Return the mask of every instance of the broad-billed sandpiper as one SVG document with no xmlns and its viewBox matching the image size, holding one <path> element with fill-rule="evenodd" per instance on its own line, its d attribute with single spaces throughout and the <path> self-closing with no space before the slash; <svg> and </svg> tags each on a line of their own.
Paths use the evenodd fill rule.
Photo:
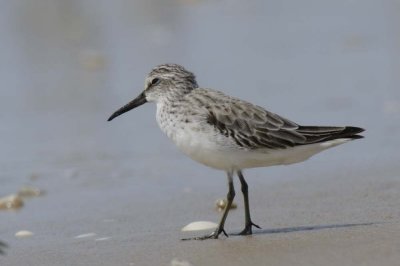
<svg viewBox="0 0 400 266">
<path fill-rule="evenodd" d="M 227 196 L 227 203 L 218 226 L 212 233 L 195 239 L 217 238 L 222 232 L 227 236 L 224 225 L 235 194 L 233 182 L 233 177 L 236 173 L 240 181 L 244 198 L 245 220 L 245 228 L 239 234 L 244 235 L 252 235 L 252 226 L 260 227 L 252 222 L 250 215 L 248 192 L 248 186 L 242 173 L 242 169 L 278 165 L 284 165 L 301 162 L 326 149 L 363 137 L 357 134 L 363 132 L 363 128 L 348 126 L 302 126 L 253 104 L 227 95 L 219 91 L 199 87 L 194 74 L 177 64 L 163 64 L 156 67 L 150 72 L 145 81 L 145 89 L 140 95 L 111 115 L 109 121 L 122 114 L 147 102 L 155 102 L 157 108 L 156 115 L 157 122 L 161 129 L 178 147 L 185 154 L 194 160 L 212 168 L 223 170 L 227 173 L 229 190 Z"/>
</svg>

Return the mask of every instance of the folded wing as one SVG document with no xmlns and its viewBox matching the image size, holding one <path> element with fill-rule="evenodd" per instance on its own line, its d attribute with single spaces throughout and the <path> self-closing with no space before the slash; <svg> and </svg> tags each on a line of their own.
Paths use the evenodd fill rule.
<svg viewBox="0 0 400 266">
<path fill-rule="evenodd" d="M 217 103 L 209 104 L 205 104 L 208 113 L 206 121 L 222 134 L 228 138 L 233 139 L 238 146 L 245 149 L 260 149 L 264 148 L 275 149 L 283 149 L 294 146 L 311 144 L 341 138 L 357 139 L 363 137 L 357 134 L 365 130 L 361 128 L 348 126 L 339 127 L 329 126 L 302 126 L 260 107 L 238 99 L 227 96 L 224 100 Z M 217 99 L 221 99 L 221 95 L 218 96 Z M 221 94 L 219 91 L 215 93 Z"/>
</svg>

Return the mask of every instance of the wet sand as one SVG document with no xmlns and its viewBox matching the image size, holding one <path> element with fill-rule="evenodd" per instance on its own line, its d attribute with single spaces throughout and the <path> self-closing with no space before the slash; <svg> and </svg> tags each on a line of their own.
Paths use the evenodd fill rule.
<svg viewBox="0 0 400 266">
<path fill-rule="evenodd" d="M 0 257 L 3 265 L 23 265 L 29 261 L 30 265 L 169 265 L 172 260 L 188 262 L 192 265 L 391 265 L 397 265 L 400 258 L 400 215 L 399 178 L 400 170 L 397 166 L 380 168 L 377 164 L 372 169 L 356 170 L 345 164 L 348 170 L 332 171 L 310 170 L 307 176 L 303 170 L 317 164 L 311 160 L 304 166 L 278 167 L 283 173 L 292 172 L 289 176 L 269 180 L 257 171 L 247 171 L 251 192 L 252 219 L 264 229 L 256 230 L 254 235 L 246 237 L 232 235 L 228 238 L 203 241 L 180 241 L 181 238 L 207 233 L 203 232 L 181 233 L 180 229 L 189 222 L 197 220 L 218 221 L 220 214 L 214 207 L 214 199 L 226 193 L 223 177 L 215 178 L 223 173 L 211 171 L 212 176 L 199 181 L 201 174 L 189 173 L 177 183 L 171 175 L 150 177 L 140 176 L 106 178 L 108 169 L 115 166 L 113 163 L 103 164 L 102 174 L 89 176 L 78 174 L 57 179 L 44 175 L 34 182 L 52 192 L 43 197 L 30 200 L 19 213 L 0 213 L 3 240 L 7 242 L 6 256 Z M 243 207 L 241 195 L 237 193 L 238 208 L 230 212 L 226 228 L 229 233 L 239 232 L 243 225 Z M 15 238 L 14 233 L 22 229 L 34 232 L 33 236 L 26 238 Z M 176 171 L 174 175 L 185 175 L 184 171 Z M 145 190 L 146 186 L 154 186 L 154 190 Z M 189 188 L 187 184 L 203 183 Z"/>
</svg>

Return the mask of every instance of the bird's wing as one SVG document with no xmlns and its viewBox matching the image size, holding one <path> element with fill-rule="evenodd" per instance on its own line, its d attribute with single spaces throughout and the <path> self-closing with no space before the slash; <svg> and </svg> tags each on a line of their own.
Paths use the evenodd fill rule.
<svg viewBox="0 0 400 266">
<path fill-rule="evenodd" d="M 260 149 L 264 148 L 275 149 L 282 149 L 299 145 L 315 143 L 342 137 L 357 138 L 362 137 L 356 134 L 363 131 L 362 129 L 353 127 L 330 127 L 308 126 L 301 126 L 293 122 L 274 113 L 268 111 L 263 108 L 241 100 L 239 99 L 227 96 L 220 92 L 207 90 L 207 93 L 199 93 L 199 98 L 207 112 L 206 122 L 211 125 L 223 135 L 234 140 L 237 145 L 245 149 Z"/>
</svg>

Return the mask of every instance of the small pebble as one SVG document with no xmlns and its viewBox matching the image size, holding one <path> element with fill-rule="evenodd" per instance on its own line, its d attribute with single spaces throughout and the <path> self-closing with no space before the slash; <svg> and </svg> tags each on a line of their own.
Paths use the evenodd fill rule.
<svg viewBox="0 0 400 266">
<path fill-rule="evenodd" d="M 38 179 L 39 179 L 39 175 L 35 173 L 32 173 L 28 178 L 32 181 L 34 181 Z"/>
<path fill-rule="evenodd" d="M 93 71 L 102 69 L 106 64 L 106 60 L 104 56 L 100 51 L 94 50 L 83 50 L 81 56 L 81 63 L 83 67 L 87 70 L 89 70 Z"/>
<path fill-rule="evenodd" d="M 22 231 L 19 231 L 14 235 L 19 238 L 29 237 L 33 235 L 34 234 L 30 231 L 24 230 L 20 230 Z"/>
<path fill-rule="evenodd" d="M 0 210 L 3 209 L 17 209 L 21 208 L 24 204 L 22 198 L 19 196 L 15 194 L 11 194 L 13 195 L 5 196 L 7 197 L 0 198 Z"/>
<path fill-rule="evenodd" d="M 40 189 L 32 187 L 23 187 L 18 191 L 17 195 L 24 198 L 31 197 L 36 197 L 40 196 L 44 194 L 44 191 L 41 191 Z"/>
<path fill-rule="evenodd" d="M 194 231 L 207 230 L 214 229 L 218 226 L 216 223 L 207 221 L 196 221 L 198 222 L 194 222 L 190 223 L 181 229 L 181 231 L 185 232 L 186 231 Z"/>
<path fill-rule="evenodd" d="M 175 258 L 171 261 L 170 265 L 173 266 L 191 266 L 193 265 L 189 262 L 184 260 L 180 260 L 180 259 Z"/>
</svg>

